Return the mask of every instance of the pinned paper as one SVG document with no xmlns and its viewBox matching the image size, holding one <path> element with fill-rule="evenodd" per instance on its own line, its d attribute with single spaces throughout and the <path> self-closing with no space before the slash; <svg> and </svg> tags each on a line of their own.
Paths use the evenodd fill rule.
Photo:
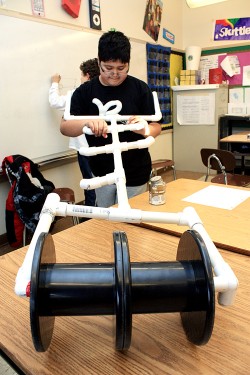
<svg viewBox="0 0 250 375">
<path fill-rule="evenodd" d="M 233 77 L 235 75 L 240 74 L 240 66 L 238 56 L 230 56 L 232 55 L 225 57 L 225 59 L 223 59 L 220 65 L 229 77 Z"/>
<path fill-rule="evenodd" d="M 247 87 L 245 88 L 244 89 L 244 102 L 248 105 L 250 106 L 250 86 L 249 88 Z"/>
<path fill-rule="evenodd" d="M 243 69 L 243 78 L 242 85 L 245 86 L 250 86 L 250 65 L 246 66 L 244 66 Z"/>
<path fill-rule="evenodd" d="M 45 17 L 44 5 L 44 1 L 42 0 L 31 0 L 32 10 L 33 15 L 43 17 Z"/>
<path fill-rule="evenodd" d="M 244 101 L 244 91 L 242 87 L 240 88 L 230 88 L 229 91 L 229 103 L 243 103 Z"/>
</svg>

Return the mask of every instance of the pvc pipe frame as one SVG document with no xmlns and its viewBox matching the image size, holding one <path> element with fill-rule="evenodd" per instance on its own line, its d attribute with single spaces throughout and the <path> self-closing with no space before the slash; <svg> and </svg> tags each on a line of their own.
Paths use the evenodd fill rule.
<svg viewBox="0 0 250 375">
<path fill-rule="evenodd" d="M 218 251 L 205 229 L 201 220 L 193 207 L 187 207 L 181 212 L 176 213 L 143 211 L 138 209 L 124 208 L 117 208 L 113 207 L 107 208 L 68 204 L 60 201 L 59 195 L 52 193 L 47 196 L 38 224 L 30 244 L 23 263 L 17 274 L 15 289 L 15 293 L 20 296 L 25 296 L 27 286 L 30 282 L 32 262 L 37 239 L 42 232 L 48 233 L 55 216 L 71 216 L 100 219 L 111 221 L 131 223 L 145 223 L 150 222 L 167 223 L 185 226 L 195 230 L 200 234 L 207 248 L 214 273 L 214 281 L 215 291 L 218 292 L 218 301 L 220 305 L 228 306 L 233 303 L 238 284 L 238 280 L 230 267 L 224 260 Z"/>
<path fill-rule="evenodd" d="M 126 131 L 126 125 L 122 130 L 118 129 L 121 125 L 117 126 L 117 121 L 122 121 L 127 119 L 131 116 L 123 116 L 116 114 L 121 108 L 121 104 L 118 100 L 107 103 L 104 107 L 98 99 L 93 99 L 99 110 L 100 116 L 90 117 L 93 119 L 102 119 L 111 121 L 111 125 L 108 130 L 112 133 L 113 144 L 98 148 L 89 148 L 89 155 L 93 155 L 105 152 L 109 153 L 113 152 L 115 168 L 114 172 L 105 176 L 81 181 L 80 186 L 84 189 L 88 188 L 92 189 L 109 184 L 116 183 L 118 199 L 118 208 L 112 207 L 106 208 L 78 205 L 74 205 L 61 202 L 59 195 L 52 193 L 47 196 L 45 203 L 41 212 L 39 221 L 22 265 L 18 271 L 16 278 L 15 293 L 20 296 L 26 296 L 26 289 L 30 282 L 32 265 L 35 248 L 39 235 L 43 232 L 48 233 L 55 216 L 73 216 L 131 223 L 142 223 L 150 222 L 169 223 L 186 226 L 197 231 L 202 238 L 207 248 L 213 269 L 215 291 L 218 292 L 218 302 L 222 305 L 229 305 L 233 303 L 238 285 L 238 280 L 230 267 L 224 260 L 218 251 L 205 229 L 202 222 L 194 208 L 190 207 L 185 208 L 182 212 L 176 213 L 165 213 L 145 211 L 130 208 L 127 195 L 126 186 L 125 174 L 122 163 L 121 152 L 127 149 L 148 147 L 152 142 L 153 137 L 149 137 L 141 141 L 128 143 L 119 143 L 118 131 Z M 145 120 L 158 121 L 161 117 L 161 115 L 156 93 L 153 93 L 155 106 L 155 115 L 149 116 L 139 116 Z M 66 113 L 65 119 L 85 119 L 88 117 L 82 117 L 68 116 Z M 66 110 L 69 111 L 70 105 L 70 96 L 66 105 Z M 117 106 L 109 112 L 108 109 L 113 105 Z M 133 130 L 133 126 L 130 125 L 128 130 Z M 146 124 L 134 124 L 137 126 L 143 126 Z M 87 150 L 83 149 L 82 154 Z"/>
<path fill-rule="evenodd" d="M 119 121 L 125 121 L 129 119 L 132 115 L 119 115 L 122 105 L 120 101 L 111 101 L 103 105 L 99 100 L 95 98 L 92 102 L 98 106 L 99 110 L 99 116 L 75 116 L 70 114 L 70 110 L 72 91 L 68 91 L 67 96 L 64 115 L 64 120 L 78 120 L 93 119 L 91 120 L 98 119 L 102 119 L 106 121 L 110 121 L 114 120 Z M 140 117 L 147 121 L 159 121 L 162 116 L 156 92 L 152 92 L 154 101 L 155 114 L 151 115 L 144 115 Z M 115 106 L 115 108 L 111 110 L 108 109 Z"/>
</svg>

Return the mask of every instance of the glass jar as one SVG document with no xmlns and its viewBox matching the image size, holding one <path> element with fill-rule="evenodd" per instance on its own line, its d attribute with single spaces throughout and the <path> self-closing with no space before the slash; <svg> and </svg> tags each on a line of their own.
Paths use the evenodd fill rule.
<svg viewBox="0 0 250 375">
<path fill-rule="evenodd" d="M 165 203 L 165 197 L 166 185 L 161 176 L 155 176 L 151 178 L 149 182 L 149 203 L 155 205 L 160 205 Z"/>
</svg>

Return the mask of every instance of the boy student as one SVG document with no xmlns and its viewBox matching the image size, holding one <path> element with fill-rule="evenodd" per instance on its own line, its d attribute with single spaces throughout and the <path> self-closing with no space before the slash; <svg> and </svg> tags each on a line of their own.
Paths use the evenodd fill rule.
<svg viewBox="0 0 250 375">
<path fill-rule="evenodd" d="M 69 145 L 70 148 L 77 150 L 78 160 L 79 165 L 83 178 L 92 178 L 92 174 L 89 163 L 89 157 L 85 156 L 79 154 L 79 149 L 84 146 L 88 146 L 84 133 L 78 136 L 79 137 L 70 138 Z M 51 77 L 51 86 L 49 92 L 49 102 L 51 107 L 54 108 L 64 110 L 66 103 L 66 95 L 59 95 L 59 83 L 62 77 L 58 74 L 56 74 Z M 100 74 L 98 62 L 97 58 L 96 58 L 85 61 L 80 64 L 81 76 L 81 82 L 82 84 L 92 79 Z M 95 190 L 85 190 L 85 205 L 90 206 L 95 206 L 96 201 Z"/>
<path fill-rule="evenodd" d="M 122 104 L 121 115 L 134 115 L 129 119 L 128 123 L 144 122 L 146 126 L 142 129 L 138 131 L 128 131 L 119 133 L 119 138 L 121 142 L 127 142 L 140 140 L 150 135 L 154 137 L 158 136 L 161 131 L 161 127 L 159 123 L 153 122 L 148 124 L 145 120 L 140 119 L 139 115 L 150 115 L 155 113 L 152 94 L 146 83 L 132 76 L 128 75 L 129 67 L 131 46 L 129 40 L 122 32 L 114 31 L 110 31 L 103 34 L 99 40 L 98 51 L 98 58 L 100 70 L 100 76 L 95 78 L 76 89 L 72 97 L 71 104 L 71 114 L 76 115 L 89 116 L 95 116 L 99 114 L 97 106 L 92 103 L 92 99 L 97 98 L 104 104 L 112 100 L 119 100 Z M 146 191 L 151 169 L 151 159 L 148 149 L 134 149 L 122 153 L 122 157 L 126 178 L 126 187 L 129 198 Z M 89 146 L 102 146 L 112 142 L 112 135 L 107 133 L 108 124 L 102 120 L 67 120 L 62 119 L 61 124 L 61 133 L 68 136 L 79 136 L 82 132 L 83 127 L 89 127 L 95 135 L 86 135 Z M 90 157 L 90 165 L 94 176 L 103 176 L 114 171 L 114 167 L 113 154 L 102 154 Z M 96 190 L 97 205 L 100 207 L 109 207 L 117 202 L 116 184 L 101 187 Z"/>
</svg>

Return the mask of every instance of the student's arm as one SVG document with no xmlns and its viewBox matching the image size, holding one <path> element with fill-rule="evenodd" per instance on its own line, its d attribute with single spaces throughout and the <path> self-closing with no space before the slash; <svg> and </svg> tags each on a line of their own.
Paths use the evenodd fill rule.
<svg viewBox="0 0 250 375">
<path fill-rule="evenodd" d="M 146 120 L 140 118 L 140 116 L 132 116 L 128 121 L 129 124 L 132 124 L 140 122 L 140 123 L 144 123 L 144 127 L 143 129 L 134 131 L 135 133 L 143 135 L 145 138 L 149 136 L 153 136 L 155 139 L 161 132 L 161 126 L 159 123 L 155 122 L 148 123 Z"/>
<path fill-rule="evenodd" d="M 83 128 L 86 127 L 90 129 L 95 135 L 96 136 L 102 136 L 105 138 L 107 137 L 107 133 L 108 127 L 107 123 L 103 120 L 94 120 L 90 119 L 82 120 L 66 120 L 62 117 L 60 128 L 60 130 L 63 135 L 72 137 L 76 137 L 83 134 Z"/>
<path fill-rule="evenodd" d="M 140 122 L 140 123 L 144 123 L 144 127 L 143 129 L 134 131 L 136 133 L 141 135 L 145 137 L 152 136 L 155 138 L 161 133 L 161 124 L 157 122 L 149 122 L 149 124 L 146 120 L 142 119 L 140 115 L 147 115 L 152 114 L 155 112 L 153 96 L 151 91 L 147 85 L 143 82 L 143 83 L 140 81 L 136 81 L 139 82 L 138 95 L 138 100 L 140 108 L 139 113 L 141 114 L 139 115 L 131 116 L 128 121 L 129 124 L 134 124 Z"/>
<path fill-rule="evenodd" d="M 73 119 L 75 120 L 66 120 L 62 117 L 60 128 L 61 133 L 66 136 L 75 137 L 83 134 L 83 128 L 86 127 L 90 129 L 96 136 L 102 136 L 105 138 L 107 137 L 107 133 L 108 127 L 107 123 L 103 120 L 99 119 L 95 120 L 91 119 L 81 120 Z M 83 109 L 83 105 L 86 101 L 84 96 L 83 91 L 86 86 L 82 85 L 75 90 L 71 98 L 71 107 L 70 111 L 72 115 L 78 116 L 83 115 L 84 111 Z"/>
<path fill-rule="evenodd" d="M 51 108 L 60 109 L 65 109 L 66 101 L 66 96 L 62 95 L 59 94 L 59 83 L 61 79 L 61 76 L 58 74 L 56 74 L 51 77 L 51 81 L 52 83 L 49 92 L 49 103 L 51 107 Z"/>
</svg>

